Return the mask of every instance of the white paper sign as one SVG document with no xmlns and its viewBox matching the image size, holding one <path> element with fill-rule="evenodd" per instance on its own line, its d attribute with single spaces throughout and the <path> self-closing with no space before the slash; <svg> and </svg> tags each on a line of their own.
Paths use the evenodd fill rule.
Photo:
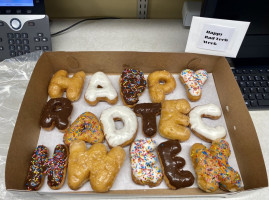
<svg viewBox="0 0 269 200">
<path fill-rule="evenodd" d="M 247 30 L 250 23 L 248 22 L 237 21 L 229 20 L 225 20 L 209 18 L 197 17 L 193 17 L 188 39 L 187 44 L 185 51 L 186 52 L 205 54 L 222 56 L 231 57 L 235 58 L 238 52 Z"/>
<path fill-rule="evenodd" d="M 220 51 L 226 51 L 235 30 L 235 28 L 222 26 L 211 24 L 205 24 L 203 28 L 199 43 L 198 44 L 198 48 L 211 50 Z"/>
</svg>

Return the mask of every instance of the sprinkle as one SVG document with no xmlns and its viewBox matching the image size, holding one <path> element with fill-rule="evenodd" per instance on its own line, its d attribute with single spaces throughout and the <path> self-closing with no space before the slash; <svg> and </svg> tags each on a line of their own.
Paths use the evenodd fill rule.
<svg viewBox="0 0 269 200">
<path fill-rule="evenodd" d="M 203 85 L 208 78 L 208 74 L 207 74 L 206 70 L 203 69 L 195 71 L 188 69 L 186 69 L 182 71 L 180 75 L 183 79 L 185 83 L 183 84 L 188 87 L 188 90 L 190 94 L 194 96 L 198 96 L 201 94 L 201 90 Z"/>
<path fill-rule="evenodd" d="M 228 160 L 231 152 L 228 144 L 224 139 L 218 141 L 213 142 L 209 150 L 203 145 L 199 149 L 198 147 L 195 151 L 191 151 L 191 156 L 192 160 L 196 162 L 196 170 L 195 168 L 196 173 L 199 172 L 197 175 L 199 178 L 204 180 L 208 183 L 207 186 L 209 187 L 213 184 L 217 186 L 222 185 L 225 189 L 229 190 L 229 188 L 233 189 L 237 188 L 238 190 L 241 186 L 241 179 L 239 173 L 237 172 L 229 165 Z M 212 191 L 216 190 L 213 188 L 207 188 L 208 190 Z"/>
<path fill-rule="evenodd" d="M 145 90 L 146 85 L 146 81 L 144 77 L 143 72 L 138 70 L 132 69 L 126 69 L 122 72 L 121 77 L 121 91 L 123 95 L 123 98 L 128 105 L 132 105 L 138 102 L 138 98 L 141 93 Z"/>
<path fill-rule="evenodd" d="M 140 181 L 143 183 L 148 184 L 146 183 L 150 184 L 150 182 L 155 183 L 157 183 L 162 177 L 162 173 L 160 168 L 155 164 L 157 162 L 157 158 L 152 152 L 155 150 L 156 146 L 156 142 L 152 139 L 147 138 L 145 139 L 138 139 L 134 141 L 131 147 L 131 160 L 132 172 L 135 177 Z"/>
<path fill-rule="evenodd" d="M 66 146 L 61 144 L 55 147 L 54 153 L 52 158 L 48 159 L 48 150 L 45 146 L 41 145 L 37 146 L 35 150 L 32 157 L 31 164 L 26 181 L 26 188 L 29 190 L 36 190 L 40 187 L 43 177 L 44 174 L 48 174 L 48 185 L 58 187 L 56 186 L 60 185 L 63 180 L 63 175 L 65 167 L 66 169 L 67 163 L 68 154 L 67 156 L 68 151 Z"/>
<path fill-rule="evenodd" d="M 78 137 L 83 137 L 85 141 L 86 141 L 93 144 L 96 143 L 101 142 L 99 141 L 103 139 L 103 134 L 100 123 L 99 122 L 95 115 L 89 112 L 84 112 L 75 120 L 65 133 L 64 138 L 64 140 L 66 144 L 70 144 L 72 141 L 77 140 Z"/>
</svg>

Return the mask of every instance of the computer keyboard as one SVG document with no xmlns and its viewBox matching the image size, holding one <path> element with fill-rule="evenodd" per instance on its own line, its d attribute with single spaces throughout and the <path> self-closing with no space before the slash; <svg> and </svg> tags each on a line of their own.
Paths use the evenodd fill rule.
<svg viewBox="0 0 269 200">
<path fill-rule="evenodd" d="M 247 107 L 248 107 L 249 110 L 269 110 L 269 65 L 267 66 L 244 66 L 236 67 L 232 70 L 240 88 Z"/>
</svg>

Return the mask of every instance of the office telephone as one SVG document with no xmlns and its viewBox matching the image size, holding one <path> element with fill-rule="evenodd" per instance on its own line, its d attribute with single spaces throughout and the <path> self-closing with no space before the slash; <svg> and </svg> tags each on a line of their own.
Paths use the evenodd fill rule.
<svg viewBox="0 0 269 200">
<path fill-rule="evenodd" d="M 48 16 L 45 15 L 45 11 L 44 0 L 0 0 L 0 61 L 12 57 L 18 56 L 38 50 L 50 51 L 52 50 L 51 43 L 51 37 L 49 25 L 49 21 Z"/>
</svg>

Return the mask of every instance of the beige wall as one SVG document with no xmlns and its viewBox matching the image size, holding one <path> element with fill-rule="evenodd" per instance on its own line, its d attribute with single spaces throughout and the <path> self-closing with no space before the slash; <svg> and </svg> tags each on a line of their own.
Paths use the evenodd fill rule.
<svg viewBox="0 0 269 200">
<path fill-rule="evenodd" d="M 74 18 L 99 17 L 108 17 L 131 18 L 137 18 L 137 0 L 45 0 L 46 7 L 46 11 L 50 18 Z M 148 0 L 148 18 L 183 18 L 181 13 L 183 4 L 185 0 Z M 201 0 L 194 0 L 197 1 L 203 1 Z"/>
</svg>

